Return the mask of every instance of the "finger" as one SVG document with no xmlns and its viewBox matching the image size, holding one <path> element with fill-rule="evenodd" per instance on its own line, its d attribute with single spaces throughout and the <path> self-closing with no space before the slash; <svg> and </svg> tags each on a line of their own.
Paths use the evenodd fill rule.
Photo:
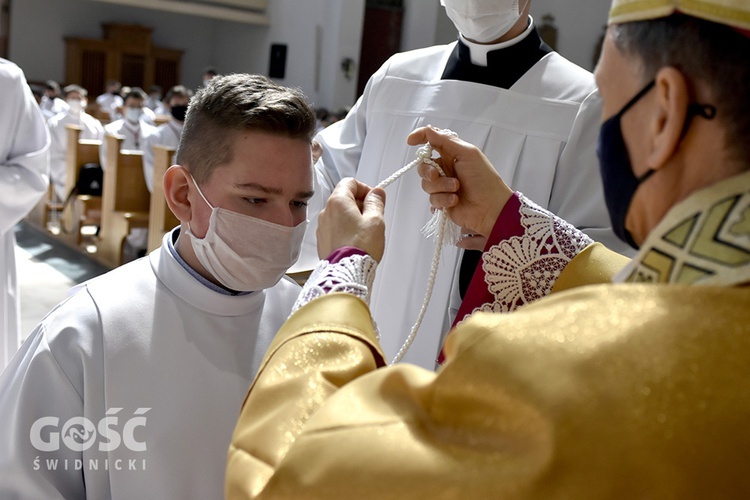
<svg viewBox="0 0 750 500">
<path fill-rule="evenodd" d="M 460 188 L 460 183 L 457 178 L 449 177 L 438 177 L 437 179 L 430 181 L 422 179 L 422 188 L 427 194 L 446 193 L 456 193 Z"/>
<path fill-rule="evenodd" d="M 433 166 L 427 163 L 419 163 L 418 169 L 418 173 L 420 177 L 424 180 L 429 181 L 433 181 L 439 178 L 440 174 L 438 170 Z"/>
<path fill-rule="evenodd" d="M 423 162 L 418 165 L 418 173 L 423 179 L 434 180 L 441 176 L 440 170 L 431 164 L 429 163 Z M 456 177 L 453 159 L 446 160 L 440 157 L 432 159 L 442 170 L 447 177 Z"/>
<path fill-rule="evenodd" d="M 414 145 L 428 143 L 434 148 L 438 150 L 442 158 L 451 162 L 462 155 L 467 153 L 467 148 L 471 148 L 471 145 L 460 139 L 452 131 L 437 128 L 430 126 L 415 129 L 407 138 L 407 144 Z"/>
<path fill-rule="evenodd" d="M 355 179 L 356 186 L 356 190 L 354 191 L 354 195 L 356 199 L 360 202 L 364 201 L 365 197 L 372 191 L 372 187 Z"/>
<path fill-rule="evenodd" d="M 445 208 L 452 208 L 458 203 L 459 199 L 458 195 L 447 193 L 439 193 L 435 194 L 431 194 L 429 198 L 430 203 L 433 207 L 438 209 Z"/>
<path fill-rule="evenodd" d="M 336 186 L 333 191 L 331 195 L 332 198 L 337 197 L 342 197 L 354 200 L 356 200 L 356 196 L 358 189 L 358 183 L 354 178 L 348 177 L 342 179 Z"/>
<path fill-rule="evenodd" d="M 367 185 L 351 177 L 347 177 L 342 179 L 335 188 L 331 196 L 342 196 L 345 198 L 360 202 L 364 200 L 365 196 L 370 192 L 371 188 Z"/>
<path fill-rule="evenodd" d="M 375 188 L 368 193 L 364 200 L 362 212 L 364 216 L 369 216 L 382 217 L 385 207 L 385 191 L 381 188 Z"/>
</svg>

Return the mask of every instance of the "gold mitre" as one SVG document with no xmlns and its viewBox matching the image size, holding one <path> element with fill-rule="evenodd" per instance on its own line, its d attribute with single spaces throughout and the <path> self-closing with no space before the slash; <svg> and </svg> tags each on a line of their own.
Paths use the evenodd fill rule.
<svg viewBox="0 0 750 500">
<path fill-rule="evenodd" d="M 745 36 L 750 36 L 747 32 L 750 28 L 750 0 L 613 0 L 609 20 L 609 24 L 618 24 L 627 22 L 649 20 L 668 16 L 674 13 L 680 13 L 729 26 L 744 32 Z"/>
</svg>

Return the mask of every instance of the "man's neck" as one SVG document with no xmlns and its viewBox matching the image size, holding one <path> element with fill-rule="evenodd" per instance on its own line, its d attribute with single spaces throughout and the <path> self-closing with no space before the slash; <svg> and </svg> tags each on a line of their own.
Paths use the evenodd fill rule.
<svg viewBox="0 0 750 500">
<path fill-rule="evenodd" d="M 491 43 L 498 43 L 507 42 L 512 40 L 527 31 L 528 27 L 532 25 L 532 19 L 530 15 L 522 15 L 513 27 L 504 35 Z"/>
<path fill-rule="evenodd" d="M 228 289 L 219 283 L 211 276 L 199 262 L 188 240 L 189 236 L 183 234 L 184 224 L 177 230 L 177 240 L 172 239 L 169 243 L 170 247 L 170 251 L 187 272 L 203 285 L 215 291 L 224 295 L 248 295 L 255 292 L 239 292 Z M 169 236 L 174 239 L 174 232 Z"/>
<path fill-rule="evenodd" d="M 176 251 L 188 266 L 190 266 L 196 273 L 217 286 L 221 287 L 217 280 L 208 272 L 198 259 L 192 247 L 190 240 L 190 236 L 186 234 L 187 230 L 187 224 L 183 223 L 180 228 L 179 234 L 174 245 Z"/>
</svg>

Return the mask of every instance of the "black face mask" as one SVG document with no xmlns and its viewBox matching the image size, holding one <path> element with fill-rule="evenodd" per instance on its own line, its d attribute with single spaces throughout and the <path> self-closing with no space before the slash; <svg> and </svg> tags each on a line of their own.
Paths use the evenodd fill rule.
<svg viewBox="0 0 750 500">
<path fill-rule="evenodd" d="M 184 121 L 188 107 L 185 105 L 179 105 L 175 106 L 172 106 L 170 110 L 171 115 L 178 121 Z"/>
<path fill-rule="evenodd" d="M 655 80 L 648 84 L 615 115 L 602 123 L 597 145 L 597 155 L 599 159 L 601 176 L 603 181 L 604 195 L 614 233 L 619 238 L 635 249 L 639 248 L 625 226 L 626 218 L 633 197 L 639 185 L 652 175 L 655 171 L 650 169 L 639 178 L 634 175 L 628 152 L 621 129 L 621 119 L 624 114 L 655 86 Z M 701 116 L 707 119 L 712 119 L 716 113 L 716 108 L 710 105 L 693 103 L 689 105 L 681 137 L 685 135 L 694 116 Z"/>
</svg>

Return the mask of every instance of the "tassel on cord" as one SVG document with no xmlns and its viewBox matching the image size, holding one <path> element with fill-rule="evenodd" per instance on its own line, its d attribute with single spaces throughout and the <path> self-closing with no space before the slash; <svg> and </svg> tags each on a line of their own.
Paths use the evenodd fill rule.
<svg viewBox="0 0 750 500">
<path fill-rule="evenodd" d="M 404 343 L 392 361 L 391 365 L 401 361 L 413 342 L 420 326 L 429 303 L 434 286 L 443 245 L 455 245 L 460 238 L 461 228 L 447 218 L 444 209 L 434 211 L 431 219 L 420 231 L 427 237 L 434 237 L 436 242 L 436 248 L 434 253 L 427 285 L 427 290 L 417 319 Z M 385 188 L 414 167 L 422 163 L 427 163 L 436 168 L 442 177 L 446 175 L 442 169 L 432 158 L 433 149 L 430 144 L 426 144 L 418 149 L 416 159 L 379 183 L 377 187 Z"/>
</svg>

